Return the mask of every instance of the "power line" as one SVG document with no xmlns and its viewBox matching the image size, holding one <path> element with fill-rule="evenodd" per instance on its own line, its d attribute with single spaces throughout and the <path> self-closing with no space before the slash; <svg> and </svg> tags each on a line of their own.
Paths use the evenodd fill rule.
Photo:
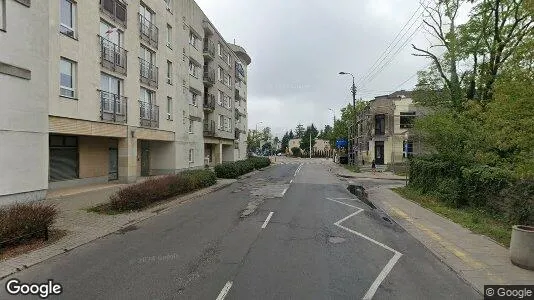
<svg viewBox="0 0 534 300">
<path fill-rule="evenodd" d="M 386 48 L 369 69 L 366 73 L 366 75 L 361 77 L 358 81 L 358 85 L 361 82 L 379 67 L 380 63 L 384 61 L 387 57 L 394 49 L 402 39 L 411 29 L 416 22 L 412 22 L 412 21 L 419 11 L 423 6 L 423 3 L 421 2 L 408 21 L 404 25 L 394 38 L 389 44 Z M 410 24 L 411 24 L 409 28 L 402 36 L 401 35 L 406 28 Z M 419 15 L 422 16 L 423 12 Z M 391 48 L 394 43 L 396 44 Z"/>
</svg>

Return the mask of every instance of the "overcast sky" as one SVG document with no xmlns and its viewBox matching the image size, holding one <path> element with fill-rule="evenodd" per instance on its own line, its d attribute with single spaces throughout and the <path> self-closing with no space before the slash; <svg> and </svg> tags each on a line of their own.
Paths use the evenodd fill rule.
<svg viewBox="0 0 534 300">
<path fill-rule="evenodd" d="M 261 121 L 259 128 L 270 126 L 274 134 L 281 136 L 286 130 L 295 128 L 298 123 L 306 125 L 313 123 L 320 128 L 332 123 L 333 115 L 329 108 L 334 109 L 339 118 L 339 109 L 351 102 L 350 87 L 352 83 L 351 77 L 337 75 L 341 71 L 352 72 L 357 80 L 367 72 L 420 5 L 418 0 L 338 0 L 334 1 L 304 0 L 195 0 L 223 35 L 227 42 L 235 42 L 245 48 L 252 59 L 248 75 L 248 120 L 250 129 L 254 129 L 256 124 Z M 413 57 L 409 41 L 405 47 L 374 79 L 360 87 L 357 98 L 370 99 L 394 89 L 412 89 L 416 82 L 416 72 L 428 65 L 429 61 L 419 57 Z M 413 42 L 424 47 L 428 42 L 422 27 L 412 38 Z M 409 37 L 419 24 L 419 20 L 405 38 Z"/>
</svg>

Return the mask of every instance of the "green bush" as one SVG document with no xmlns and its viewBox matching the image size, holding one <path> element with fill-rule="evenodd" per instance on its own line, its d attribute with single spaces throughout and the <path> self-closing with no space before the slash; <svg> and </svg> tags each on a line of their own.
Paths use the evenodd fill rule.
<svg viewBox="0 0 534 300">
<path fill-rule="evenodd" d="M 250 157 L 249 159 L 233 162 L 228 162 L 215 166 L 215 173 L 217 177 L 222 178 L 233 179 L 250 172 L 256 169 L 260 169 L 268 166 L 272 163 L 268 157 Z"/>
<path fill-rule="evenodd" d="M 47 230 L 54 222 L 58 212 L 55 206 L 39 203 L 28 203 L 26 204 L 17 204 L 5 206 L 0 208 L 0 248 L 15 245 L 39 237 L 44 237 Z"/>
<path fill-rule="evenodd" d="M 483 165 L 479 165 L 467 168 L 466 167 L 462 168 L 462 180 L 464 196 L 468 205 L 474 207 L 482 207 L 486 206 L 487 199 L 498 195 L 500 191 L 508 187 L 512 182 L 512 174 L 507 170 L 500 168 Z"/>
<path fill-rule="evenodd" d="M 504 205 L 503 209 L 507 218 L 512 225 L 527 225 L 534 226 L 534 181 L 519 181 L 505 189 L 500 194 L 500 199 L 503 199 Z"/>
<path fill-rule="evenodd" d="M 143 182 L 127 186 L 110 197 L 109 208 L 114 211 L 122 211 L 137 210 L 145 207 L 155 202 L 210 186 L 216 183 L 216 174 L 209 170 L 193 170 L 182 172 L 176 175 L 170 175 L 149 179 Z"/>
<path fill-rule="evenodd" d="M 448 179 L 461 178 L 461 167 L 453 162 L 445 160 L 433 155 L 429 155 L 427 156 L 422 156 L 409 159 L 409 183 L 411 187 L 423 193 L 426 193 L 436 191 L 439 187 L 443 193 L 447 194 L 447 189 L 446 185 L 455 185 L 455 183 L 449 182 L 449 184 L 442 183 L 443 180 Z"/>
</svg>

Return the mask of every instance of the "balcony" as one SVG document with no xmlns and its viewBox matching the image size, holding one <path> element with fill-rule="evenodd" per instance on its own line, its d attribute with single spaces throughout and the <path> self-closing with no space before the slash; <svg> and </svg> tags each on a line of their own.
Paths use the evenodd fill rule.
<svg viewBox="0 0 534 300">
<path fill-rule="evenodd" d="M 127 74 L 127 51 L 123 48 L 119 46 L 107 39 L 99 35 L 100 45 L 100 58 L 102 67 L 115 72 L 125 75 Z"/>
<path fill-rule="evenodd" d="M 141 58 L 139 58 L 140 64 L 140 82 L 157 88 L 158 86 L 158 67 L 147 61 Z"/>
<path fill-rule="evenodd" d="M 146 127 L 157 128 L 159 127 L 159 106 L 146 102 L 142 101 L 139 101 L 140 109 L 140 126 Z"/>
<path fill-rule="evenodd" d="M 240 139 L 240 135 L 241 131 L 237 128 L 235 128 L 235 140 L 239 140 Z"/>
<path fill-rule="evenodd" d="M 204 110 L 209 111 L 214 111 L 215 107 L 215 96 L 211 94 L 209 94 L 204 97 L 204 101 L 203 106 Z"/>
<path fill-rule="evenodd" d="M 210 39 L 208 38 L 204 38 L 203 54 L 205 59 L 208 60 L 213 60 L 215 57 L 215 46 L 214 42 Z"/>
<path fill-rule="evenodd" d="M 215 71 L 211 68 L 205 65 L 204 68 L 203 80 L 205 85 L 207 85 L 212 86 L 215 82 Z"/>
<path fill-rule="evenodd" d="M 139 22 L 140 38 L 147 43 L 153 47 L 157 49 L 158 47 L 158 28 L 151 22 L 139 13 Z"/>
<path fill-rule="evenodd" d="M 121 1 L 117 0 L 100 0 L 100 11 L 107 15 L 116 22 L 125 28 L 127 27 L 127 4 Z"/>
<path fill-rule="evenodd" d="M 100 98 L 100 116 L 102 121 L 106 121 L 120 123 L 127 123 L 127 97 L 99 90 Z"/>
<path fill-rule="evenodd" d="M 204 136 L 209 137 L 214 137 L 215 135 L 215 121 L 209 121 L 205 120 L 204 122 L 204 126 L 203 130 Z"/>
<path fill-rule="evenodd" d="M 240 100 L 241 97 L 240 96 L 239 91 L 236 87 L 235 92 L 235 99 L 236 101 Z"/>
</svg>

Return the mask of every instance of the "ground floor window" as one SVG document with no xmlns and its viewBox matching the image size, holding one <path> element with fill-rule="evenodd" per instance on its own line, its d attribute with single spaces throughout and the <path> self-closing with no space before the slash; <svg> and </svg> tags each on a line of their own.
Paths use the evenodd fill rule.
<svg viewBox="0 0 534 300">
<path fill-rule="evenodd" d="M 413 154 L 413 142 L 411 141 L 403 141 L 403 157 L 411 157 Z"/>
<path fill-rule="evenodd" d="M 194 162 L 194 149 L 190 149 L 189 152 L 189 162 L 192 163 Z"/>
<path fill-rule="evenodd" d="M 75 136 L 49 135 L 49 181 L 54 182 L 79 178 L 79 166 L 78 143 L 78 138 Z"/>
</svg>

